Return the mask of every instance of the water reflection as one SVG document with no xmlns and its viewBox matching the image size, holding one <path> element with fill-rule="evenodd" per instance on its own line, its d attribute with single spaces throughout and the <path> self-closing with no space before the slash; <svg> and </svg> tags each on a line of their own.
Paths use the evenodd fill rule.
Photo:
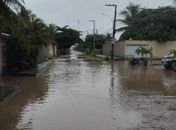
<svg viewBox="0 0 176 130">
<path fill-rule="evenodd" d="M 4 77 L 3 81 L 6 86 L 20 86 L 20 92 L 11 99 L 10 99 L 4 103 L 3 102 L 0 106 L 0 129 L 5 130 L 11 130 L 16 129 L 16 126 L 19 121 L 19 120 L 23 114 L 30 110 L 27 107 L 34 103 L 41 104 L 43 103 L 46 97 L 47 91 L 47 86 L 44 82 L 45 80 L 41 78 L 37 78 L 15 77 Z M 30 123 L 26 124 L 28 128 L 31 124 Z"/>
<path fill-rule="evenodd" d="M 25 129 L 32 130 L 102 130 L 122 130 L 149 129 L 154 130 L 158 128 L 171 129 L 171 130 L 175 128 L 176 120 L 176 111 L 174 111 L 174 107 L 176 108 L 175 72 L 165 71 L 161 67 L 155 66 L 143 67 L 145 66 L 132 66 L 128 65 L 128 62 L 122 61 L 107 62 L 94 59 L 84 56 L 81 54 L 76 52 L 72 52 L 71 55 L 62 57 L 58 59 L 55 59 L 51 66 L 42 74 L 38 77 L 5 77 L 4 80 L 7 85 L 12 86 L 21 86 L 21 92 L 0 106 L 0 129 L 5 130 Z"/>
<path fill-rule="evenodd" d="M 170 87 L 176 82 L 174 81 L 176 73 L 171 71 L 167 71 L 163 70 L 160 66 L 151 66 L 147 67 L 141 66 L 129 66 L 127 62 L 116 62 L 117 66 L 121 66 L 114 69 L 116 70 L 117 68 L 117 73 L 119 73 L 119 78 L 120 86 L 122 87 L 120 97 L 119 97 L 121 102 L 120 104 L 126 109 L 130 110 L 134 110 L 142 115 L 141 123 L 137 125 L 134 129 L 153 129 L 151 130 L 160 129 L 175 129 L 176 126 L 173 123 L 173 122 L 176 123 L 175 116 L 176 118 L 175 111 L 169 111 L 170 106 L 176 106 L 175 95 L 175 87 Z M 169 122 L 172 120 L 172 123 Z"/>
<path fill-rule="evenodd" d="M 140 122 L 141 124 L 142 117 L 140 113 L 133 109 L 129 109 L 123 104 L 125 103 L 124 100 L 121 100 L 121 95 L 123 91 L 122 88 L 123 90 L 120 80 L 119 69 L 117 64 L 115 63 L 117 62 L 112 61 L 110 65 L 111 71 L 110 70 L 111 84 L 109 89 L 110 97 L 110 105 L 112 113 L 112 119 L 119 123 L 116 125 L 117 129 L 125 129 L 132 128 L 136 127 Z"/>
</svg>

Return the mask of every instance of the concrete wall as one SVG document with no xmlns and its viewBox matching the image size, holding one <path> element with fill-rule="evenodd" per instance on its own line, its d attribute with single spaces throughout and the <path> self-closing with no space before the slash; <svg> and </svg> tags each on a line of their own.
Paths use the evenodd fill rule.
<svg viewBox="0 0 176 130">
<path fill-rule="evenodd" d="M 38 48 L 37 62 L 38 63 L 40 63 L 46 61 L 47 57 L 47 46 L 46 48 L 43 44 L 40 48 Z"/>
<path fill-rule="evenodd" d="M 38 49 L 37 59 L 37 63 L 40 63 L 52 58 L 57 56 L 57 46 L 53 44 L 48 44 L 47 47 L 44 45 L 40 46 Z"/>
<path fill-rule="evenodd" d="M 51 43 L 52 44 L 48 44 L 47 49 L 47 56 L 50 60 L 53 56 L 54 58 L 54 45 Z"/>
<path fill-rule="evenodd" d="M 52 58 L 56 56 L 57 56 L 57 46 L 56 45 L 51 43 L 52 44 L 48 44 L 47 49 L 47 58 L 51 59 Z"/>
<path fill-rule="evenodd" d="M 125 47 L 124 41 L 121 42 L 116 42 L 114 46 L 114 56 L 118 57 L 122 57 L 123 58 L 125 54 L 125 49 L 124 51 Z M 112 46 L 111 41 L 107 41 L 103 46 L 103 54 L 107 55 L 111 55 L 111 48 Z"/>
<path fill-rule="evenodd" d="M 122 41 L 120 42 L 116 42 L 116 44 L 114 46 L 114 56 L 121 57 L 119 58 L 124 58 L 125 52 L 125 44 L 124 43 L 126 42 Z"/>
<path fill-rule="evenodd" d="M 57 47 L 58 46 L 54 45 L 54 56 L 57 56 Z"/>
<path fill-rule="evenodd" d="M 127 47 L 130 45 L 148 45 L 149 49 L 151 46 L 153 49 L 153 58 L 156 59 L 161 59 L 166 52 L 173 49 L 176 49 L 176 41 L 169 41 L 165 43 L 159 43 L 156 41 L 151 41 L 135 40 L 128 40 L 124 41 L 118 42 L 114 45 L 114 56 L 124 58 L 128 57 L 127 54 Z M 112 54 L 111 53 L 111 42 L 106 42 L 103 46 L 103 54 L 108 55 Z"/>
<path fill-rule="evenodd" d="M 153 49 L 152 54 L 153 52 L 153 58 L 157 59 L 161 59 L 166 52 L 173 49 L 176 49 L 176 41 L 169 41 L 165 43 L 159 43 L 156 41 L 150 41 L 134 40 L 127 40 L 129 41 L 125 41 L 125 53 L 127 49 L 127 45 L 131 45 L 135 44 L 138 45 L 148 45 L 149 49 L 151 46 Z"/>
</svg>

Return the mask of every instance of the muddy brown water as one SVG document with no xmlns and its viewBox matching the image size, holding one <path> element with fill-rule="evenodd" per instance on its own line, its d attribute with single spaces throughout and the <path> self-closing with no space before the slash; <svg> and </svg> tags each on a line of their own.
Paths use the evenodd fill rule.
<svg viewBox="0 0 176 130">
<path fill-rule="evenodd" d="M 21 91 L 12 98 L 1 104 L 0 105 L 0 130 L 176 130 L 176 72 L 168 71 L 164 70 L 161 66 L 150 66 L 146 67 L 142 66 L 130 66 L 126 61 L 114 61 L 113 63 L 104 61 L 100 61 L 82 56 L 76 52 L 72 52 L 70 56 L 56 59 L 54 61 L 39 77 L 4 77 L 3 83 L 9 86 L 20 86 Z"/>
</svg>

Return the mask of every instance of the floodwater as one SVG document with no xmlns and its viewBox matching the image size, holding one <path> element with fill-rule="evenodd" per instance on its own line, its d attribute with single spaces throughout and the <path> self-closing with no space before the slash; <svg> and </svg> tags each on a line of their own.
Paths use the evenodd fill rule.
<svg viewBox="0 0 176 130">
<path fill-rule="evenodd" d="M 113 63 L 89 58 L 85 57 L 79 53 L 73 51 L 70 56 L 55 59 L 50 66 L 37 77 L 4 77 L 3 84 L 10 86 L 18 86 L 22 89 L 15 96 L 0 104 L 0 130 L 176 130 L 176 72 L 168 71 L 164 70 L 161 66 L 150 66 L 146 67 L 142 66 L 130 66 L 126 61 L 114 61 Z"/>
</svg>

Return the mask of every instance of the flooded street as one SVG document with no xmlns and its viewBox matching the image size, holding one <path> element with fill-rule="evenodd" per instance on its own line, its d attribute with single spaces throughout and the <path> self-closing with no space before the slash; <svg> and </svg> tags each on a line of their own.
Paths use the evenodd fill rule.
<svg viewBox="0 0 176 130">
<path fill-rule="evenodd" d="M 104 61 L 97 60 L 85 57 L 79 53 L 75 52 L 72 52 L 71 56 L 55 59 L 52 63 L 46 70 L 36 77 L 4 77 L 3 83 L 9 86 L 18 86 L 21 88 L 19 92 L 10 99 L 0 104 L 0 130 L 176 130 L 176 72 L 168 71 L 159 66 L 150 66 L 146 67 L 142 66 L 130 66 L 126 61 L 114 61 L 113 63 Z"/>
</svg>

